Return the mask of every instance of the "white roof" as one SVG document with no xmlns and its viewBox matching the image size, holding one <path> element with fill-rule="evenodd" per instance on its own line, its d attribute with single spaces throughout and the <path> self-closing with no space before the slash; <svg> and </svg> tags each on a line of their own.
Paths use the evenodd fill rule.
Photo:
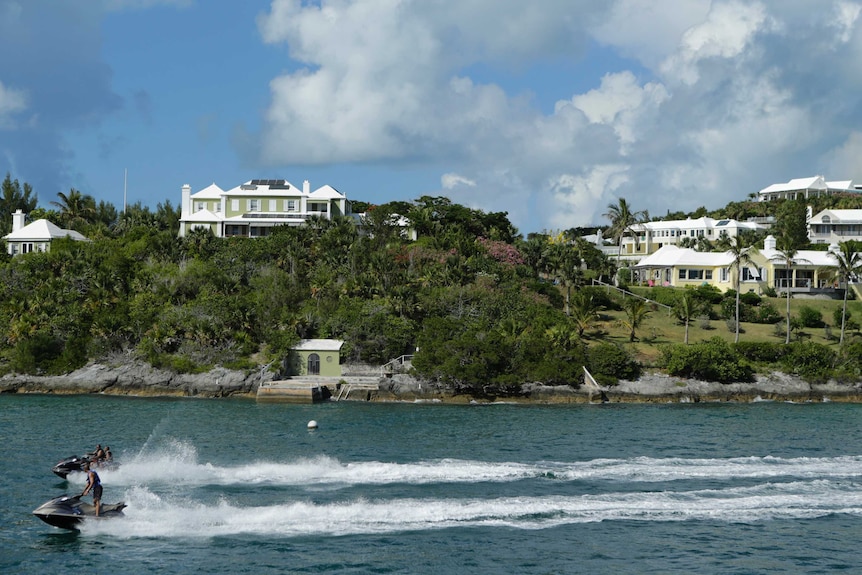
<svg viewBox="0 0 862 575">
<path fill-rule="evenodd" d="M 825 209 L 812 216 L 811 221 L 813 223 L 822 223 L 822 217 L 825 215 L 829 215 L 833 223 L 854 222 L 862 221 L 862 209 Z"/>
<path fill-rule="evenodd" d="M 695 219 L 656 221 L 647 222 L 633 225 L 632 230 L 639 231 L 645 229 L 652 231 L 665 230 L 690 229 L 717 229 L 738 228 L 755 230 L 766 229 L 766 227 L 755 222 L 741 222 L 735 219 L 727 218 L 717 220 L 707 216 L 703 216 Z"/>
<path fill-rule="evenodd" d="M 210 223 L 214 221 L 222 220 L 224 216 L 220 213 L 215 213 L 206 209 L 198 210 L 182 221 L 189 222 L 205 222 Z"/>
<path fill-rule="evenodd" d="M 207 199 L 214 200 L 219 200 L 224 191 L 214 183 L 191 195 L 191 198 L 195 200 L 203 200 Z"/>
<path fill-rule="evenodd" d="M 685 266 L 708 267 L 717 267 L 728 266 L 733 262 L 733 258 L 728 252 L 699 252 L 689 248 L 681 248 L 670 244 L 664 246 L 652 254 L 644 258 L 633 267 L 638 268 L 647 268 Z"/>
<path fill-rule="evenodd" d="M 803 267 L 811 266 L 820 268 L 827 267 L 837 267 L 837 260 L 826 251 L 806 250 L 798 250 L 794 256 L 792 262 L 792 266 Z M 785 264 L 784 256 L 777 250 L 773 249 L 761 249 L 760 254 L 773 262 L 773 264 L 781 266 Z"/>
<path fill-rule="evenodd" d="M 852 180 L 836 181 L 828 182 L 821 176 L 815 176 L 811 177 L 793 179 L 786 183 L 773 184 L 761 190 L 761 194 L 765 193 L 806 190 L 823 190 L 827 189 L 840 190 L 852 190 Z"/>
<path fill-rule="evenodd" d="M 344 343 L 342 340 L 326 339 L 302 339 L 298 345 L 293 346 L 293 350 L 308 351 L 339 351 Z"/>
<path fill-rule="evenodd" d="M 345 196 L 329 185 L 325 185 L 308 194 L 310 198 L 319 199 L 343 199 Z"/>
<path fill-rule="evenodd" d="M 86 237 L 76 231 L 63 229 L 45 219 L 39 219 L 18 230 L 6 235 L 3 239 L 10 241 L 49 241 L 55 239 L 66 237 L 79 241 L 90 241 Z"/>
</svg>

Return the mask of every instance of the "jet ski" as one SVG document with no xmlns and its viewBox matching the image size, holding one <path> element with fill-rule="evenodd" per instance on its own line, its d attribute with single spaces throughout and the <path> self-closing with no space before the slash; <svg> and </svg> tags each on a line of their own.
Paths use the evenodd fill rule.
<svg viewBox="0 0 862 575">
<path fill-rule="evenodd" d="M 91 464 L 94 461 L 92 452 L 83 456 L 70 456 L 60 461 L 52 468 L 52 472 L 65 480 L 70 473 L 77 472 L 82 472 L 84 463 L 90 462 Z M 113 461 L 101 461 L 96 468 L 99 469 L 114 469 L 117 464 Z"/>
<path fill-rule="evenodd" d="M 60 461 L 52 468 L 52 472 L 61 478 L 66 479 L 68 474 L 74 472 L 79 472 L 83 471 L 83 464 L 91 461 L 89 456 L 70 456 Z"/>
<path fill-rule="evenodd" d="M 124 516 L 123 510 L 127 505 L 123 502 L 112 504 L 101 503 L 100 515 L 96 518 L 94 505 L 80 500 L 81 495 L 75 496 L 63 495 L 46 502 L 32 512 L 43 521 L 55 527 L 72 530 L 77 530 L 82 522 L 86 520 L 106 519 Z"/>
</svg>

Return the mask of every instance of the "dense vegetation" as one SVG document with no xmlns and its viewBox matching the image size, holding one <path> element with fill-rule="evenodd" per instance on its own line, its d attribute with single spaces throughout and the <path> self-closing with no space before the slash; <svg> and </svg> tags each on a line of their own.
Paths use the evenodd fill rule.
<svg viewBox="0 0 862 575">
<path fill-rule="evenodd" d="M 534 234 L 523 240 L 504 213 L 482 213 L 434 196 L 368 207 L 360 229 L 350 218 L 313 219 L 301 227 L 278 227 L 268 237 L 219 239 L 204 231 L 177 238 L 179 211 L 166 202 L 154 210 L 135 204 L 119 215 L 113 207 L 72 190 L 50 204 L 57 209 L 36 209 L 33 191 L 6 176 L 0 210 L 4 215 L 19 208 L 85 234 L 92 242 L 56 241 L 49 252 L 0 259 L 0 372 L 67 373 L 93 360 L 114 363 L 134 358 L 177 371 L 203 371 L 215 365 L 250 369 L 265 365 L 276 371 L 292 345 L 306 337 L 344 339 L 343 361 L 382 364 L 403 354 L 414 355 L 413 366 L 419 375 L 443 382 L 462 392 L 482 396 L 519 394 L 523 382 L 578 386 L 583 380 L 584 365 L 604 384 L 638 377 L 643 366 L 632 348 L 607 337 L 604 327 L 613 313 L 630 343 L 638 340 L 645 321 L 658 309 L 653 302 L 668 303 L 678 324 L 686 326 L 686 340 L 666 346 L 656 364 L 675 374 L 725 381 L 746 380 L 758 366 L 779 366 L 807 377 L 823 378 L 824 374 L 859 377 L 861 355 L 798 341 L 780 352 L 712 341 L 687 345 L 689 321 L 733 318 L 735 293 L 722 294 L 710 288 L 682 291 L 654 287 L 647 301 L 588 286 L 591 278 L 610 282 L 616 273 L 615 264 L 573 230 L 554 235 Z M 775 324 L 784 318 L 770 303 L 743 297 L 740 321 Z M 420 236 L 416 242 L 406 240 L 395 215 L 407 215 Z M 819 320 L 810 312 L 795 324 L 796 328 Z M 621 224 L 614 221 L 606 236 L 612 237 Z M 12 224 L 0 219 L 4 235 Z M 858 352 L 855 341 L 845 347 Z"/>
</svg>

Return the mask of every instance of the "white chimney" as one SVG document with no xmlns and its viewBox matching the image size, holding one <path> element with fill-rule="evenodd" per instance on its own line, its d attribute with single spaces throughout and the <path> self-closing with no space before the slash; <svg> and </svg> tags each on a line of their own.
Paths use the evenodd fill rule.
<svg viewBox="0 0 862 575">
<path fill-rule="evenodd" d="M 182 185 L 181 202 L 181 219 L 187 219 L 191 214 L 191 202 L 190 198 L 191 194 L 191 188 L 189 184 Z"/>
<path fill-rule="evenodd" d="M 776 240 L 773 235 L 768 235 L 764 240 L 764 246 L 765 250 L 775 250 L 776 248 Z"/>
<path fill-rule="evenodd" d="M 308 180 L 304 180 L 303 185 L 303 195 L 308 196 L 310 193 L 310 183 Z"/>
<path fill-rule="evenodd" d="M 12 232 L 18 231 L 24 227 L 25 223 L 25 214 L 21 209 L 17 209 L 12 215 Z"/>
</svg>

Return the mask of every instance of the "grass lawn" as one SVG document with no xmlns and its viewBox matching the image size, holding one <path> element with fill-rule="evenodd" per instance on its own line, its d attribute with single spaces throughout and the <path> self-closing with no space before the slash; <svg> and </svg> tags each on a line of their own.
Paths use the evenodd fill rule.
<svg viewBox="0 0 862 575">
<path fill-rule="evenodd" d="M 663 344 L 683 343 L 685 338 L 685 327 L 678 322 L 671 311 L 659 306 L 655 307 L 642 326 L 636 330 L 637 340 L 633 343 L 629 341 L 629 330 L 620 323 L 619 319 L 625 319 L 625 311 L 602 311 L 602 320 L 586 334 L 589 343 L 611 342 L 616 343 L 628 350 L 645 366 L 653 366 L 660 355 L 660 349 Z M 802 337 L 809 341 L 837 347 L 841 324 L 833 325 L 833 310 L 842 308 L 842 300 L 831 300 L 791 298 L 791 317 L 799 318 L 799 310 L 803 305 L 821 312 L 823 321 L 831 331 L 832 339 L 827 338 L 826 328 L 805 328 L 800 335 L 795 330 L 791 334 L 792 341 Z M 774 298 L 763 297 L 763 302 L 770 302 L 781 315 L 781 335 L 776 335 L 776 325 L 741 322 L 739 341 L 755 341 L 784 342 L 783 328 L 785 324 L 786 299 L 782 297 Z M 735 333 L 728 328 L 724 319 L 707 321 L 696 319 L 689 324 L 689 344 L 718 337 L 730 342 L 734 341 Z M 848 301 L 847 313 L 856 321 L 862 320 L 862 301 Z M 851 341 L 862 336 L 859 332 L 845 332 L 845 341 Z"/>
</svg>

